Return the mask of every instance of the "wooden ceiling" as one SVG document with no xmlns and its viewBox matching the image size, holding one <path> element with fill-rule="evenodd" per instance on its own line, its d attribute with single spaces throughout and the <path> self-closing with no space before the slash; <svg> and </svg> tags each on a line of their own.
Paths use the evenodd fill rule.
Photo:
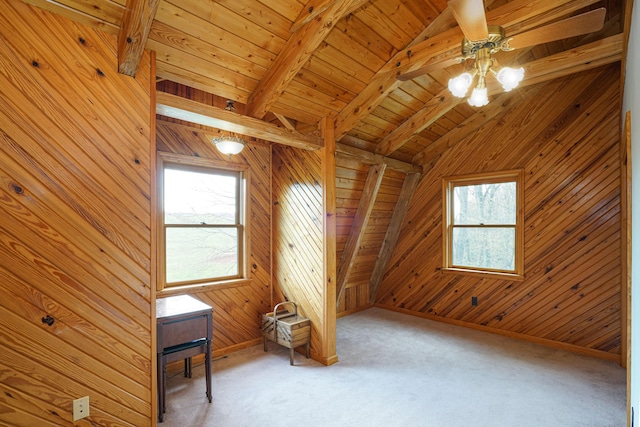
<svg viewBox="0 0 640 427">
<path fill-rule="evenodd" d="M 449 94 L 446 86 L 448 79 L 464 67 L 458 64 L 401 83 L 396 76 L 420 68 L 434 58 L 459 55 L 462 34 L 444 0 L 23 0 L 28 3 L 118 35 L 120 72 L 134 74 L 143 47 L 156 52 L 157 76 L 164 86 L 177 84 L 213 94 L 215 99 L 235 101 L 235 115 L 228 117 L 223 107 L 212 107 L 201 113 L 219 120 L 255 128 L 252 136 L 283 142 L 268 133 L 255 133 L 265 123 L 285 135 L 298 135 L 297 144 L 309 148 L 316 146 L 318 125 L 325 116 L 333 117 L 341 150 L 359 149 L 409 164 L 429 167 L 451 146 L 501 112 L 507 104 L 517 102 L 534 90 L 536 84 L 620 60 L 622 49 L 621 21 L 622 0 L 484 0 L 489 25 L 501 25 L 510 36 L 599 7 L 607 8 L 604 28 L 596 33 L 496 55 L 501 64 L 521 64 L 525 69 L 525 79 L 519 88 L 509 93 L 490 88 L 490 104 L 478 109 Z M 172 104 L 176 99 L 168 96 L 161 99 L 164 104 Z M 167 115 L 174 111 L 169 108 L 161 112 Z"/>
</svg>

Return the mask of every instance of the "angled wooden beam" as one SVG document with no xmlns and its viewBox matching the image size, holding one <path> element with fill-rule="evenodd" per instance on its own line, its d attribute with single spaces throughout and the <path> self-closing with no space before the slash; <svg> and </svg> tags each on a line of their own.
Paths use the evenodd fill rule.
<svg viewBox="0 0 640 427">
<path fill-rule="evenodd" d="M 226 110 L 163 92 L 156 92 L 156 112 L 161 115 L 200 124 L 235 133 L 308 150 L 316 150 L 323 147 L 324 143 L 322 138 L 284 129 L 270 123 Z"/>
<path fill-rule="evenodd" d="M 156 14 L 160 0 L 127 0 L 125 10 L 118 35 L 118 72 L 130 76 L 135 76 L 142 57 L 152 24 Z"/>
<path fill-rule="evenodd" d="M 322 13 L 337 0 L 309 0 L 292 25 L 289 32 L 293 33 L 301 27 Z M 346 16 L 359 8 L 370 0 L 357 0 L 346 10 L 343 16 Z"/>
<path fill-rule="evenodd" d="M 334 26 L 356 0 L 336 0 L 322 13 L 301 27 L 289 38 L 271 66 L 266 72 L 254 90 L 249 97 L 246 112 L 249 117 L 262 118 L 284 91 L 289 83 L 306 63 L 315 50 L 326 37 Z"/>
<path fill-rule="evenodd" d="M 421 173 L 423 168 L 419 165 L 416 165 L 408 163 L 395 159 L 375 154 L 361 149 L 338 143 L 336 146 L 336 155 L 340 158 L 348 160 L 355 160 L 360 163 L 364 164 L 373 165 L 384 164 L 388 169 L 404 173 Z"/>
<path fill-rule="evenodd" d="M 386 164 L 375 165 L 370 167 L 368 174 L 350 230 L 338 267 L 337 274 L 337 303 L 339 302 L 347 282 L 358 252 L 359 246 L 375 203 L 376 198 L 383 178 Z"/>
<path fill-rule="evenodd" d="M 417 70 L 432 61 L 449 61 L 460 55 L 460 45 L 462 38 L 462 33 L 458 27 L 442 32 L 443 23 L 438 23 L 430 38 L 428 32 L 420 35 L 406 48 L 400 51 L 390 59 L 372 79 L 369 83 L 336 117 L 336 137 L 340 139 L 385 99 L 392 92 L 403 82 L 397 80 L 397 75 Z M 507 34 L 515 34 L 544 24 L 557 18 L 556 14 L 552 13 L 556 8 L 562 8 L 563 13 L 568 13 L 596 2 L 596 0 L 578 0 L 571 2 L 565 0 L 516 0 L 486 13 L 489 24 L 498 23 L 504 27 Z"/>
<path fill-rule="evenodd" d="M 390 74 L 378 72 L 361 92 L 340 112 L 336 118 L 336 137 L 340 140 L 366 116 L 374 109 L 392 92 L 403 83 Z M 437 16 L 409 45 L 410 47 L 446 31 L 456 25 L 455 20 L 447 7 L 444 12 Z"/>
<path fill-rule="evenodd" d="M 543 58 L 524 65 L 525 77 L 519 87 L 524 87 L 615 62 L 620 61 L 622 49 L 622 34 L 614 36 Z M 376 153 L 386 156 L 399 148 L 413 136 L 428 127 L 463 100 L 452 96 L 446 87 L 422 108 L 383 139 L 376 149 Z M 489 89 L 489 94 L 499 93 L 502 89 L 491 79 Z"/>
<path fill-rule="evenodd" d="M 386 156 L 395 151 L 407 142 L 411 136 L 420 132 L 432 124 L 460 103 L 462 100 L 453 96 L 446 87 L 436 95 L 411 117 L 395 129 L 380 142 L 376 148 L 376 154 Z"/>
<path fill-rule="evenodd" d="M 409 207 L 410 202 L 418 185 L 421 174 L 407 174 L 403 184 L 400 195 L 395 208 L 375 265 L 370 280 L 370 300 L 371 304 L 375 303 L 378 289 L 381 282 L 398 240 L 403 222 Z"/>
<path fill-rule="evenodd" d="M 274 115 L 288 131 L 296 131 L 295 127 L 286 117 L 282 115 L 277 113 L 273 113 Z"/>
<path fill-rule="evenodd" d="M 425 149 L 413 156 L 412 163 L 423 165 L 423 169 L 426 173 L 428 163 L 431 167 L 433 161 L 441 156 L 444 152 L 453 147 L 490 121 L 499 114 L 503 113 L 518 98 L 511 93 L 504 93 L 494 100 L 482 108 L 478 109 L 476 113 L 466 119 L 437 140 L 427 146 Z M 527 90 L 526 96 L 530 96 L 541 88 L 538 87 Z"/>
</svg>

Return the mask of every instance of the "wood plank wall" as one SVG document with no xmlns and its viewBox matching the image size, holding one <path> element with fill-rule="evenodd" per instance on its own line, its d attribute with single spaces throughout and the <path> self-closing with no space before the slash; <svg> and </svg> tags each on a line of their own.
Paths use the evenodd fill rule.
<svg viewBox="0 0 640 427">
<path fill-rule="evenodd" d="M 414 197 L 399 241 L 376 300 L 382 306 L 515 334 L 560 344 L 595 355 L 617 360 L 620 353 L 620 304 L 621 262 L 620 258 L 619 63 L 549 83 L 533 97 L 523 99 L 447 152 L 423 178 Z M 439 271 L 442 261 L 442 176 L 505 170 L 523 167 L 525 174 L 525 281 L 517 282 L 451 274 Z M 478 296 L 478 307 L 472 307 L 471 296 Z"/>
<path fill-rule="evenodd" d="M 298 306 L 299 313 L 311 320 L 312 326 L 311 349 L 315 358 L 321 353 L 322 326 L 324 317 L 323 294 L 323 258 L 322 233 L 323 227 L 321 159 L 319 152 L 313 152 L 280 145 L 273 145 L 273 255 L 274 259 L 273 270 L 274 304 L 285 300 L 294 301 Z"/>
<path fill-rule="evenodd" d="M 14 1 L 0 0 L 0 208 L 0 414 L 0 424 L 15 426 L 72 426 L 72 399 L 90 395 L 90 423 L 103 426 L 148 426 L 152 421 L 151 301 L 150 194 L 151 189 L 150 100 L 150 58 L 144 54 L 136 79 L 117 74 L 116 37 Z"/>
<path fill-rule="evenodd" d="M 345 289 L 342 296 L 338 302 L 338 315 L 345 315 L 370 306 L 370 278 L 402 187 L 406 175 L 386 168 L 370 218 L 359 246 L 352 270 L 345 285 Z M 337 199 L 337 259 L 340 260 L 347 240 L 365 183 L 370 166 L 356 161 L 338 157 L 336 171 Z"/>
<path fill-rule="evenodd" d="M 251 281 L 240 286 L 203 287 L 176 292 L 171 290 L 159 293 L 158 298 L 165 294 L 189 294 L 214 307 L 213 328 L 213 347 L 214 355 L 228 352 L 257 342 L 261 336 L 261 315 L 271 309 L 271 208 L 271 194 L 270 183 L 271 179 L 270 146 L 266 144 L 249 143 L 240 154 L 229 157 L 221 154 L 211 142 L 211 138 L 217 135 L 217 130 L 191 124 L 181 124 L 176 120 L 160 117 L 157 123 L 157 147 L 158 151 L 249 165 L 250 185 L 248 191 L 250 198 L 248 218 L 250 222 L 250 251 L 248 263 Z M 202 102 L 213 103 L 218 101 L 201 95 L 198 90 L 188 93 L 181 93 Z"/>
</svg>

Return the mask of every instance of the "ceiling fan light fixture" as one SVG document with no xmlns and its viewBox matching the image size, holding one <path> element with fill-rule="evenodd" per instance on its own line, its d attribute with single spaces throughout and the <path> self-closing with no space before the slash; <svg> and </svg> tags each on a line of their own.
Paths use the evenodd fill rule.
<svg viewBox="0 0 640 427">
<path fill-rule="evenodd" d="M 239 154 L 243 149 L 246 144 L 245 140 L 241 138 L 233 136 L 226 136 L 222 137 L 218 137 L 211 139 L 216 148 L 222 153 L 229 156 Z"/>
<path fill-rule="evenodd" d="M 496 77 L 502 86 L 505 92 L 508 92 L 518 86 L 523 79 L 524 75 L 524 69 L 521 67 L 517 69 L 512 68 L 508 67 L 503 67 L 497 72 Z"/>
<path fill-rule="evenodd" d="M 454 78 L 451 78 L 448 83 L 448 88 L 451 93 L 456 97 L 460 98 L 464 98 L 468 90 L 471 85 L 473 80 L 473 76 L 468 72 L 466 72 Z"/>
</svg>

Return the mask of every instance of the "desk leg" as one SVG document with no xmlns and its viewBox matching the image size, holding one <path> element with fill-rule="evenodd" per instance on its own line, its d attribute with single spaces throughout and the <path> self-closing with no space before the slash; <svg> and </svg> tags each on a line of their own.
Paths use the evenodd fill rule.
<svg viewBox="0 0 640 427">
<path fill-rule="evenodd" d="M 206 393 L 209 403 L 213 402 L 212 401 L 212 392 L 211 388 L 212 376 L 212 371 L 211 367 L 212 361 L 212 345 L 211 340 L 207 340 L 207 348 L 205 354 L 205 360 L 206 382 L 206 387 L 207 391 Z"/>
</svg>

